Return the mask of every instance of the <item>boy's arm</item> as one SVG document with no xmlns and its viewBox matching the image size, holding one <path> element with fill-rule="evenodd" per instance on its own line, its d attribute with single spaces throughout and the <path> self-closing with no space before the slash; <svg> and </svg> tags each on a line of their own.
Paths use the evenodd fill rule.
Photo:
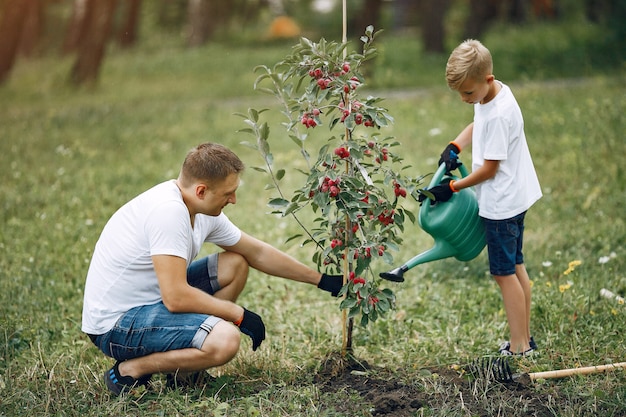
<svg viewBox="0 0 626 417">
<path fill-rule="evenodd" d="M 458 146 L 460 151 L 472 143 L 472 139 L 473 127 L 474 123 L 472 122 L 462 130 L 460 134 L 452 142 Z"/>
<path fill-rule="evenodd" d="M 471 173 L 467 176 L 458 180 L 454 180 L 451 186 L 455 191 L 474 186 L 478 184 L 494 177 L 498 169 L 500 161 L 496 160 L 485 160 L 482 166 Z"/>
</svg>

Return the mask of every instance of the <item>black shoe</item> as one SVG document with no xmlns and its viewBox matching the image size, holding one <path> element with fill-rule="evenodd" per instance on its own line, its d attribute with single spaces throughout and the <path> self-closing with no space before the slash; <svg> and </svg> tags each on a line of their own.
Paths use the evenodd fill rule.
<svg viewBox="0 0 626 417">
<path fill-rule="evenodd" d="M 536 351 L 538 349 L 537 345 L 534 340 L 533 336 L 531 336 L 530 339 L 529 344 L 530 348 Z"/>
<path fill-rule="evenodd" d="M 119 372 L 119 365 L 122 361 L 117 361 L 113 367 L 104 373 L 104 378 L 106 386 L 117 396 L 127 393 L 133 388 L 143 385 L 147 385 L 153 375 L 145 375 L 137 379 L 130 376 L 121 376 Z"/>
</svg>

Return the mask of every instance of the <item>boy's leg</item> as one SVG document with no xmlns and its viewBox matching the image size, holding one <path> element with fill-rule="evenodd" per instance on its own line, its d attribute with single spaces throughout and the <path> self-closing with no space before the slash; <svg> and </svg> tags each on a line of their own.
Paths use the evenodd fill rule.
<svg viewBox="0 0 626 417">
<path fill-rule="evenodd" d="M 531 336 L 530 331 L 531 301 L 531 294 L 532 292 L 530 283 L 530 279 L 527 272 L 524 263 L 516 265 L 516 272 L 515 274 L 524 292 L 525 299 L 526 315 L 526 339 L 529 340 Z"/>
<path fill-rule="evenodd" d="M 495 220 L 483 219 L 485 228 L 489 259 L 490 271 L 500 288 L 502 296 L 510 332 L 510 350 L 514 353 L 524 352 L 529 349 L 530 333 L 529 327 L 530 319 L 530 282 L 524 266 L 522 250 L 525 212 L 507 220 Z"/>
<path fill-rule="evenodd" d="M 500 288 L 509 326 L 510 336 L 510 351 L 514 353 L 519 353 L 524 352 L 530 349 L 529 343 L 530 337 L 528 333 L 528 326 L 525 290 L 515 274 L 502 276 L 493 275 Z"/>
</svg>

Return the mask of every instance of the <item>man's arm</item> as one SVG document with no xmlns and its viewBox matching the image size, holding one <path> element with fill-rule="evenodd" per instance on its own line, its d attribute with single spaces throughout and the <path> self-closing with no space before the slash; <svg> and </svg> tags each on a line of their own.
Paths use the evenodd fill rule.
<svg viewBox="0 0 626 417">
<path fill-rule="evenodd" d="M 239 320 L 243 315 L 244 308 L 230 301 L 225 300 L 212 296 L 197 288 L 190 286 L 187 281 L 187 270 L 186 261 L 178 256 L 166 255 L 153 255 L 152 260 L 158 280 L 164 305 L 170 312 L 177 313 L 190 312 L 208 314 L 216 316 L 232 322 Z"/>
<path fill-rule="evenodd" d="M 243 256 L 252 268 L 256 269 L 269 275 L 290 279 L 296 281 L 308 283 L 316 285 L 320 282 L 321 277 L 321 273 L 312 269 L 285 253 L 262 241 L 242 232 L 241 238 L 238 243 L 232 246 L 221 246 L 225 250 L 234 252 Z"/>
</svg>

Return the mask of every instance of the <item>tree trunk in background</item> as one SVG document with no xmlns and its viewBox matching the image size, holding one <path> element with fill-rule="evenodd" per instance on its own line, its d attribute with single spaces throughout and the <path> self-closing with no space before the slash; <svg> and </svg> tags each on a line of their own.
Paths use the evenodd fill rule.
<svg viewBox="0 0 626 417">
<path fill-rule="evenodd" d="M 445 51 L 444 45 L 445 37 L 444 18 L 450 4 L 450 0 L 426 0 L 421 2 L 421 6 L 422 14 L 421 19 L 422 39 L 426 53 L 427 52 L 441 53 Z"/>
<path fill-rule="evenodd" d="M 352 20 L 354 24 L 351 26 L 350 33 L 359 37 L 364 34 L 367 26 L 373 25 L 375 30 L 381 29 L 380 24 L 380 18 L 383 1 L 381 0 L 365 0 L 361 9 Z"/>
<path fill-rule="evenodd" d="M 39 0 L 23 0 L 27 8 L 25 20 L 23 25 L 19 48 L 20 54 L 27 56 L 33 55 L 38 44 L 42 31 L 44 20 L 44 2 Z"/>
<path fill-rule="evenodd" d="M 22 0 L 9 0 L 4 3 L 4 7 L 2 19 L 0 23 L 0 84 L 4 83 L 8 77 L 13 67 L 19 45 L 22 32 L 27 15 L 28 7 L 29 2 Z"/>
<path fill-rule="evenodd" d="M 221 26 L 226 26 L 231 20 L 234 11 L 233 6 L 237 6 L 231 0 L 189 0 L 188 7 L 188 46 L 199 46 L 205 44 L 214 34 L 217 28 Z"/>
<path fill-rule="evenodd" d="M 470 0 L 470 12 L 466 22 L 464 34 L 464 39 L 473 38 L 479 38 L 482 33 L 486 30 L 491 22 L 497 18 L 499 13 L 498 0 Z"/>
<path fill-rule="evenodd" d="M 72 69 L 70 77 L 71 82 L 76 85 L 89 84 L 93 84 L 97 81 L 98 75 L 102 60 L 104 56 L 106 43 L 109 35 L 117 0 L 88 0 L 86 4 L 85 23 L 85 28 L 84 37 L 80 40 L 77 59 Z"/>
<path fill-rule="evenodd" d="M 139 18 L 141 6 L 141 0 L 125 0 L 125 12 L 123 22 L 119 32 L 118 33 L 118 43 L 123 48 L 128 48 L 132 46 L 136 43 Z"/>
<path fill-rule="evenodd" d="M 88 19 L 86 17 L 88 0 L 73 0 L 72 14 L 69 23 L 67 27 L 63 45 L 62 48 L 62 54 L 66 55 L 77 50 L 81 39 L 83 38 L 87 30 Z"/>
<path fill-rule="evenodd" d="M 208 0 L 190 0 L 188 6 L 188 23 L 189 27 L 188 40 L 188 46 L 199 46 L 205 43 L 211 35 L 214 29 L 211 25 L 210 10 L 210 5 Z"/>
</svg>

